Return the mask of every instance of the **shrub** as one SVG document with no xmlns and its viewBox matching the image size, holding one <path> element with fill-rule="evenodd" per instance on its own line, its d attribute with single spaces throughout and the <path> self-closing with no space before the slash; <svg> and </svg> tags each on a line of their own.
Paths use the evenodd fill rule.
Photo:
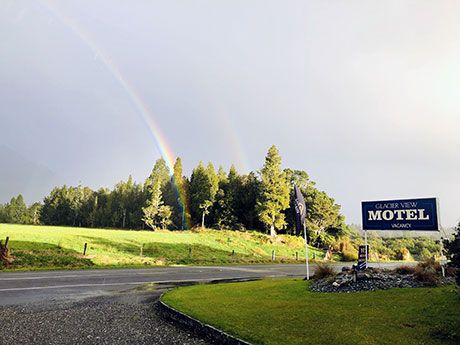
<svg viewBox="0 0 460 345">
<path fill-rule="evenodd" d="M 420 257 L 422 260 L 426 260 L 430 259 L 433 255 L 432 254 L 427 248 L 423 248 L 420 253 Z"/>
<path fill-rule="evenodd" d="M 397 259 L 399 260 L 408 261 L 412 260 L 412 257 L 410 252 L 407 248 L 403 247 L 402 249 L 401 247 L 397 253 Z"/>
<path fill-rule="evenodd" d="M 456 233 L 454 239 L 445 242 L 446 252 L 448 259 L 450 259 L 450 266 L 456 269 L 457 272 L 456 279 L 457 284 L 460 285 L 460 223 L 459 223 L 456 228 Z"/>
<path fill-rule="evenodd" d="M 410 252 L 412 253 L 419 256 L 423 258 L 424 253 L 425 254 L 427 259 L 428 258 L 437 254 L 439 250 L 439 244 L 434 239 L 426 238 L 425 238 L 421 237 L 423 238 L 418 238 L 414 239 L 415 241 L 415 245 L 412 251 Z M 427 253 L 428 252 L 431 254 L 427 255 Z"/>
<path fill-rule="evenodd" d="M 418 263 L 416 267 L 419 267 L 423 269 L 431 269 L 437 272 L 439 272 L 441 271 L 441 267 L 440 263 L 435 260 L 434 257 L 429 258 L 429 259 Z"/>
<path fill-rule="evenodd" d="M 419 263 L 415 268 L 414 276 L 418 281 L 426 283 L 428 285 L 434 286 L 439 284 L 440 275 L 439 273 L 441 270 L 441 266 L 439 262 L 436 262 L 434 258 L 432 258 L 425 261 Z"/>
<path fill-rule="evenodd" d="M 341 252 L 342 256 L 343 261 L 356 261 L 358 258 L 358 252 L 354 245 L 355 244 L 350 241 L 350 238 L 341 238 L 333 244 L 333 248 L 337 251 Z"/>
<path fill-rule="evenodd" d="M 315 269 L 313 277 L 315 279 L 321 279 L 335 275 L 335 272 L 332 266 L 325 264 L 318 264 Z"/>
<path fill-rule="evenodd" d="M 298 248 L 302 248 L 304 245 L 304 239 L 301 237 L 297 236 L 283 235 L 279 235 L 278 237 L 282 242 L 284 244 L 290 248 L 294 249 Z"/>
<path fill-rule="evenodd" d="M 445 275 L 448 277 L 456 277 L 457 275 L 458 270 L 457 268 L 450 265 L 447 265 L 445 268 Z"/>
<path fill-rule="evenodd" d="M 414 274 L 416 270 L 416 267 L 414 266 L 403 265 L 396 267 L 394 270 L 395 273 L 403 275 Z"/>
<path fill-rule="evenodd" d="M 344 261 L 356 261 L 358 258 L 358 252 L 356 249 L 352 248 L 348 249 L 349 248 L 342 250 L 342 256 Z"/>
<path fill-rule="evenodd" d="M 197 233 L 201 233 L 207 230 L 205 229 L 207 228 L 202 228 L 201 225 L 197 225 L 193 227 L 189 230 L 192 232 Z"/>
<path fill-rule="evenodd" d="M 369 241 L 371 250 L 370 251 L 370 256 L 374 257 L 377 260 L 385 260 L 394 259 L 396 256 L 395 251 L 391 249 L 386 240 L 379 238 L 374 237 Z"/>
</svg>

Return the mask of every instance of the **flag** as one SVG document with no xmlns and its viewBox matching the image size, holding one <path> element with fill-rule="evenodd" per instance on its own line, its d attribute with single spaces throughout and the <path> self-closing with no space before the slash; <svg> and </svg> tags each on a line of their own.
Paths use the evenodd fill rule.
<svg viewBox="0 0 460 345">
<path fill-rule="evenodd" d="M 303 229 L 303 225 L 306 217 L 306 206 L 304 198 L 302 193 L 299 188 L 295 185 L 294 186 L 294 190 L 295 198 L 294 202 L 296 217 L 296 235 L 298 236 L 302 233 Z"/>
</svg>

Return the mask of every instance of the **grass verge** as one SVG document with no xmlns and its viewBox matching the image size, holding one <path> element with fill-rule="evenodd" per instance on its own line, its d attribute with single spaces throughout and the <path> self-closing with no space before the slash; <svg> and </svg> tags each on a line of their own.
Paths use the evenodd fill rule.
<svg viewBox="0 0 460 345">
<path fill-rule="evenodd" d="M 396 289 L 348 294 L 324 293 L 315 293 L 308 290 L 308 282 L 297 279 L 276 279 L 251 282 L 214 285 L 199 285 L 175 289 L 163 296 L 162 300 L 167 304 L 193 317 L 255 344 L 344 344 L 460 344 L 460 299 L 458 287 L 446 286 L 437 288 Z"/>
<path fill-rule="evenodd" d="M 276 263 L 301 263 L 304 256 L 303 240 L 297 237 L 280 235 L 275 240 L 264 234 L 251 231 L 244 232 L 212 230 L 190 231 L 135 231 L 62 227 L 0 224 L 0 239 L 10 238 L 9 245 L 12 255 L 16 258 L 12 265 L 12 270 L 37 269 L 66 269 L 89 268 L 130 267 L 145 267 L 151 265 L 162 265 L 187 264 L 206 265 L 268 263 L 272 262 L 272 251 L 276 252 Z M 325 253 L 310 247 L 310 255 L 322 259 Z M 82 255 L 85 242 L 88 243 L 87 255 Z M 297 251 L 299 260 L 295 261 Z"/>
</svg>

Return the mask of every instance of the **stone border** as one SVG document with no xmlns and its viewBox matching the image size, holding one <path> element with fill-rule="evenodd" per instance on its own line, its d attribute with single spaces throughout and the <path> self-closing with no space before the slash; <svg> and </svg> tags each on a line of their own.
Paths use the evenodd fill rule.
<svg viewBox="0 0 460 345">
<path fill-rule="evenodd" d="M 197 333 L 202 335 L 206 338 L 218 344 L 233 345 L 252 345 L 252 344 L 229 334 L 210 325 L 202 322 L 184 313 L 183 313 L 161 301 L 162 294 L 158 302 L 157 306 L 162 316 L 190 329 Z M 209 284 L 214 284 L 220 282 L 240 282 L 256 280 L 259 279 L 247 279 L 241 280 L 226 281 L 210 281 Z"/>
</svg>

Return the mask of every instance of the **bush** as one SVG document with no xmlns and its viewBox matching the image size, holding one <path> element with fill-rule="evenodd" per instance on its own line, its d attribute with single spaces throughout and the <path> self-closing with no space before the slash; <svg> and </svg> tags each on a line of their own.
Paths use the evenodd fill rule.
<svg viewBox="0 0 460 345">
<path fill-rule="evenodd" d="M 304 239 L 301 237 L 297 236 L 283 235 L 279 235 L 278 238 L 284 244 L 290 248 L 294 249 L 298 248 L 302 248 L 304 245 Z"/>
<path fill-rule="evenodd" d="M 345 261 L 356 261 L 358 258 L 358 252 L 355 246 L 350 240 L 350 238 L 340 238 L 340 240 L 336 241 L 333 246 L 334 249 L 342 253 L 342 260 Z"/>
<path fill-rule="evenodd" d="M 403 265 L 396 267 L 394 270 L 394 272 L 398 274 L 405 275 L 414 274 L 416 270 L 416 267 L 414 266 Z"/>
<path fill-rule="evenodd" d="M 448 277 L 456 277 L 457 275 L 458 269 L 450 265 L 447 265 L 445 268 L 445 275 Z"/>
<path fill-rule="evenodd" d="M 397 259 L 400 260 L 407 261 L 411 261 L 412 259 L 411 253 L 410 252 L 407 248 L 403 247 L 402 248 L 401 247 L 397 253 Z"/>
<path fill-rule="evenodd" d="M 427 260 L 431 258 L 432 257 L 433 257 L 432 253 L 426 248 L 423 248 L 420 253 L 420 258 L 423 260 Z"/>
<path fill-rule="evenodd" d="M 426 283 L 428 285 L 435 286 L 439 284 L 441 267 L 440 263 L 436 262 L 434 258 L 432 258 L 425 261 L 419 263 L 415 268 L 414 276 L 418 281 Z"/>
<path fill-rule="evenodd" d="M 391 249 L 388 240 L 373 236 L 370 240 L 370 256 L 374 259 L 379 261 L 384 260 L 395 259 L 396 257 L 395 251 Z"/>
<path fill-rule="evenodd" d="M 454 239 L 445 242 L 445 246 L 446 250 L 447 258 L 450 259 L 450 267 L 453 267 L 456 271 L 456 281 L 459 286 L 460 284 L 460 223 L 459 223 L 456 228 L 456 233 Z"/>
<path fill-rule="evenodd" d="M 315 269 L 313 277 L 315 279 L 321 279 L 335 275 L 335 272 L 332 266 L 325 264 L 318 264 Z"/>
<path fill-rule="evenodd" d="M 347 248 L 342 251 L 342 257 L 344 261 L 356 261 L 358 258 L 358 252 L 357 250 L 353 248 L 349 249 Z"/>
<path fill-rule="evenodd" d="M 410 252 L 421 257 L 428 252 L 431 253 L 426 257 L 428 258 L 437 255 L 439 250 L 439 243 L 433 239 L 427 238 L 422 238 L 416 238 L 415 241 L 415 245 L 412 251 Z"/>
</svg>

